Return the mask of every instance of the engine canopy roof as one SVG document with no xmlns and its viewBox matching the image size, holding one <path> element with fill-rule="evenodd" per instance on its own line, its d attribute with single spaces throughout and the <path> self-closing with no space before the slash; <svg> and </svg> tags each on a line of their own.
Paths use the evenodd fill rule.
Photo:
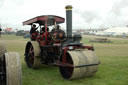
<svg viewBox="0 0 128 85">
<path fill-rule="evenodd" d="M 41 25 L 45 25 L 46 21 L 48 26 L 55 25 L 55 23 L 58 24 L 64 23 L 65 19 L 63 17 L 52 15 L 41 15 L 43 16 L 38 16 L 36 17 L 23 22 L 23 25 L 32 25 L 33 23 L 37 23 Z"/>
</svg>

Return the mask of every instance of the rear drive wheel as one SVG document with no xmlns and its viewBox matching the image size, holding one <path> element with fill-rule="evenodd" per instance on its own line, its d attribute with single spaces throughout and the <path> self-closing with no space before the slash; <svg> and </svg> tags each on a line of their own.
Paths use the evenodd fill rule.
<svg viewBox="0 0 128 85">
<path fill-rule="evenodd" d="M 26 63 L 29 68 L 37 68 L 41 65 L 39 55 L 40 57 L 40 48 L 38 42 L 34 41 L 30 41 L 32 42 L 28 42 L 26 46 L 25 55 L 25 59 Z"/>
</svg>

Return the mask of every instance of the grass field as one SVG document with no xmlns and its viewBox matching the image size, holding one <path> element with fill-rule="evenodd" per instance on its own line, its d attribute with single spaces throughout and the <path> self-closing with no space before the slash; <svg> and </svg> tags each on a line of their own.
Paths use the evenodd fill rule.
<svg viewBox="0 0 128 85">
<path fill-rule="evenodd" d="M 101 63 L 99 66 L 99 67 L 98 71 L 96 75 L 92 77 L 88 77 L 80 79 L 68 81 L 69 80 L 64 80 L 61 76 L 57 67 L 45 66 L 43 66 L 39 69 L 38 70 L 28 69 L 24 61 L 24 53 L 25 45 L 29 39 L 25 39 L 21 37 L 13 35 L 3 35 L 1 39 L 0 37 L 0 41 L 3 41 L 6 45 L 8 51 L 16 51 L 20 53 L 21 57 L 22 65 L 23 77 L 23 85 L 128 85 L 128 39 L 114 38 L 110 38 L 110 40 L 114 43 L 90 43 L 89 40 L 95 37 L 90 36 L 84 36 L 83 40 L 81 41 L 86 45 L 93 45 L 95 48 L 95 52 L 101 62 Z"/>
</svg>

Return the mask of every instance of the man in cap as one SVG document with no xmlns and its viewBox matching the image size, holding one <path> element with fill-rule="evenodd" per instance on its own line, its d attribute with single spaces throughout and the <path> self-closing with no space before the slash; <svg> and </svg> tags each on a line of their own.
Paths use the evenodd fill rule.
<svg viewBox="0 0 128 85">
<path fill-rule="evenodd" d="M 38 28 L 37 26 L 37 29 L 35 24 L 33 24 L 30 31 L 31 39 L 32 40 L 36 40 L 36 38 L 38 34 L 37 30 Z"/>
<path fill-rule="evenodd" d="M 35 24 L 33 24 L 30 31 L 30 34 L 35 33 L 38 28 L 37 26 L 37 29 Z"/>
</svg>

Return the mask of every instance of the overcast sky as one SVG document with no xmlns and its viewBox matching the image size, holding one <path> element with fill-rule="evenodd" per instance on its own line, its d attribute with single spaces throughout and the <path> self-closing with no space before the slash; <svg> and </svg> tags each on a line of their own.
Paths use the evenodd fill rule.
<svg viewBox="0 0 128 85">
<path fill-rule="evenodd" d="M 26 26 L 22 27 L 22 22 L 36 16 L 49 14 L 52 15 L 57 15 L 61 16 L 65 18 L 65 11 L 64 7 L 67 5 L 72 5 L 73 7 L 73 28 L 96 28 L 103 27 L 120 26 L 124 26 L 128 25 L 128 0 L 0 0 L 0 22 L 3 28 L 7 27 L 11 27 L 15 29 L 17 28 L 26 30 Z M 61 25 L 64 27 L 65 23 L 64 25 Z"/>
</svg>

